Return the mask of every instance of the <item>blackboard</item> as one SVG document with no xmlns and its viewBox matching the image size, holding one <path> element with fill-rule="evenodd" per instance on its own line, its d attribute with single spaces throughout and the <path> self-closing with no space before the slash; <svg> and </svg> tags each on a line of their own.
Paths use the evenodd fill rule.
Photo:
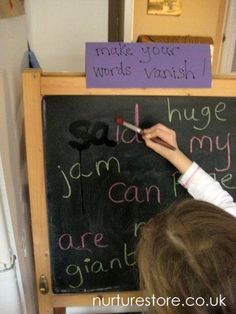
<svg viewBox="0 0 236 314">
<path fill-rule="evenodd" d="M 150 96 L 69 96 L 45 96 L 42 101 L 46 190 L 53 293 L 70 293 L 100 291 L 117 291 L 134 290 L 138 288 L 138 277 L 135 264 L 135 244 L 138 237 L 139 227 L 158 211 L 163 210 L 174 200 L 190 196 L 177 182 L 179 174 L 169 163 L 146 147 L 137 135 L 115 124 L 114 119 L 118 116 L 143 128 L 160 122 L 176 130 L 180 148 L 222 184 L 225 189 L 234 197 L 236 196 L 236 167 L 234 161 L 236 154 L 236 98 L 226 97 Z"/>
</svg>

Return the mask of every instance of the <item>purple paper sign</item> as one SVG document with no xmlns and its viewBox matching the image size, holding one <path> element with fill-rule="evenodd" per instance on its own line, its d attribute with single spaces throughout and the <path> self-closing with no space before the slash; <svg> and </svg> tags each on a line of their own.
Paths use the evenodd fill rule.
<svg viewBox="0 0 236 314">
<path fill-rule="evenodd" d="M 87 87 L 108 88 L 157 87 L 211 87 L 211 67 L 210 46 L 207 44 L 185 44 L 137 43 L 86 43 L 86 67 Z"/>
</svg>

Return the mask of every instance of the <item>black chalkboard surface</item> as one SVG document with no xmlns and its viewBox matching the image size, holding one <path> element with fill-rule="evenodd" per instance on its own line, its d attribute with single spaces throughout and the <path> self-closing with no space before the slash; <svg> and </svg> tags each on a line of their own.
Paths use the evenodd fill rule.
<svg viewBox="0 0 236 314">
<path fill-rule="evenodd" d="M 176 130 L 180 148 L 221 183 L 223 187 L 236 197 L 236 167 L 234 161 L 236 154 L 236 98 L 176 96 L 172 97 L 152 96 L 47 96 L 42 100 L 46 185 L 51 257 L 52 280 L 54 293 L 67 293 L 101 291 L 121 291 L 138 289 L 138 278 L 135 265 L 135 245 L 140 227 L 152 216 L 170 204 L 173 200 L 190 196 L 177 182 L 179 174 L 169 163 L 146 147 L 137 135 L 115 124 L 115 117 L 122 116 L 125 120 L 144 128 L 160 122 Z"/>
</svg>

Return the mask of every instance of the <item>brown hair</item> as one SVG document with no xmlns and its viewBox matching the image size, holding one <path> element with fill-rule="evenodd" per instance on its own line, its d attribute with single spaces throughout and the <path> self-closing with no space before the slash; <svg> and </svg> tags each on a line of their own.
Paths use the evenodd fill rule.
<svg viewBox="0 0 236 314">
<path fill-rule="evenodd" d="M 140 275 L 140 281 L 141 287 L 144 291 L 146 296 L 167 297 L 178 297 L 183 301 L 190 297 L 196 298 L 203 297 L 208 303 L 210 296 L 215 304 L 215 299 L 221 295 L 225 298 L 226 307 L 222 306 L 193 306 L 177 307 L 171 306 L 150 308 L 150 312 L 163 313 L 204 313 L 218 314 L 223 313 L 232 314 L 236 312 L 236 219 L 232 216 L 221 209 L 209 203 L 190 199 L 186 199 L 181 201 L 175 202 L 168 208 L 154 217 L 143 227 L 137 250 L 137 259 Z"/>
</svg>

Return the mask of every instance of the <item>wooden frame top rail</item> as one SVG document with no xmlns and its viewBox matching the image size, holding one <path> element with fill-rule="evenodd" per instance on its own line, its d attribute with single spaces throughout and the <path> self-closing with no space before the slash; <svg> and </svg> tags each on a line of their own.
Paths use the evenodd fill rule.
<svg viewBox="0 0 236 314">
<path fill-rule="evenodd" d="M 38 73 L 41 72 L 40 91 L 41 95 L 148 95 L 157 95 L 164 96 L 169 95 L 178 96 L 220 96 L 231 97 L 235 96 L 236 84 L 236 76 L 227 75 L 221 75 L 213 76 L 212 84 L 212 88 L 126 88 L 86 88 L 86 79 L 84 75 L 80 73 L 44 73 L 39 69 L 34 70 L 26 70 L 25 72 L 29 71 Z"/>
</svg>

